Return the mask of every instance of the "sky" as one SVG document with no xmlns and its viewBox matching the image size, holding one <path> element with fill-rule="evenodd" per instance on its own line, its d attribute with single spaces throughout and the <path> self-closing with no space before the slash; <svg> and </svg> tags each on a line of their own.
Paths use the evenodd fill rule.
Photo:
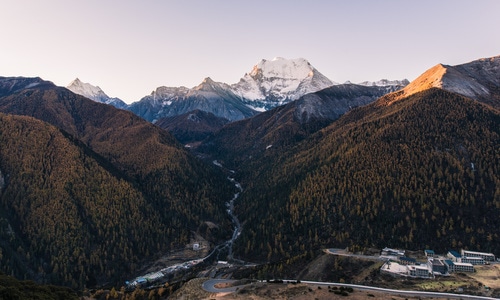
<svg viewBox="0 0 500 300">
<path fill-rule="evenodd" d="M 500 55 L 500 0 L 426 0 L 412 1 L 390 0 L 311 0 L 307 1 L 285 0 L 243 0 L 136 0 L 0 0 L 0 76 L 40 77 L 65 87 L 77 77 L 82 81 L 101 87 L 108 96 L 120 98 L 128 103 L 138 101 L 160 86 L 180 86 L 193 87 L 199 84 L 207 77 L 230 84 L 236 83 L 262 59 L 285 58 L 305 58 L 320 72 L 333 81 L 342 83 L 348 80 L 354 83 L 383 79 L 414 79 L 429 68 L 439 63 L 455 65 L 482 58 Z"/>
</svg>

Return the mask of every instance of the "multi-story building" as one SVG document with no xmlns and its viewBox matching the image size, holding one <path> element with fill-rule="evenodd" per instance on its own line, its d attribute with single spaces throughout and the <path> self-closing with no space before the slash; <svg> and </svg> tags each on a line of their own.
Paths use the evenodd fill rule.
<svg viewBox="0 0 500 300">
<path fill-rule="evenodd" d="M 485 264 L 485 260 L 483 258 L 479 257 L 466 257 L 462 256 L 460 260 L 461 263 L 469 263 L 473 265 L 481 265 Z"/>
<path fill-rule="evenodd" d="M 461 256 L 458 252 L 453 250 L 449 250 L 447 254 L 447 257 L 450 258 L 451 261 L 455 262 L 459 262 L 459 260 L 461 257 Z"/>
<path fill-rule="evenodd" d="M 416 263 L 416 259 L 404 256 L 400 256 L 399 259 L 399 263 L 402 265 L 415 265 Z"/>
<path fill-rule="evenodd" d="M 431 275 L 427 266 L 428 265 L 410 265 L 412 266 L 407 266 L 409 275 L 415 277 L 427 278 Z"/>
<path fill-rule="evenodd" d="M 447 265 L 448 269 L 448 272 L 474 272 L 475 270 L 473 265 L 469 263 L 454 262 L 450 260 L 446 260 L 443 262 Z"/>
<path fill-rule="evenodd" d="M 462 248 L 461 253 L 461 255 L 467 257 L 478 257 L 484 259 L 484 261 L 495 261 L 495 255 L 491 253 L 487 253 L 479 252 L 464 250 Z"/>
<path fill-rule="evenodd" d="M 441 260 L 433 258 L 429 258 L 428 261 L 428 268 L 433 271 L 431 272 L 438 273 L 443 274 L 443 275 L 448 273 L 448 269 L 444 262 Z"/>
</svg>

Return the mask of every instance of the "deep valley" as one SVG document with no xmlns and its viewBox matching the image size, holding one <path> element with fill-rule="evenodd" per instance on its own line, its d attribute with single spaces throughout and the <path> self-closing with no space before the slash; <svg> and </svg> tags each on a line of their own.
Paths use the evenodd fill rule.
<svg viewBox="0 0 500 300">
<path fill-rule="evenodd" d="M 436 279 L 396 278 L 380 272 L 383 263 L 400 261 L 401 255 L 383 261 L 362 256 L 377 256 L 385 247 L 418 251 L 418 265 L 429 262 L 422 250 L 432 249 L 439 253 L 463 249 L 500 255 L 500 55 L 454 66 L 436 65 L 411 82 L 400 81 L 371 84 L 337 84 L 330 81 L 303 59 L 262 61 L 237 84 L 230 85 L 207 80 L 193 89 L 161 87 L 131 106 L 106 96 L 101 90 L 76 80 L 68 90 L 40 78 L 0 77 L 0 269 L 13 289 L 0 289 L 0 295 L 20 295 L 24 285 L 41 284 L 41 294 L 47 284 L 66 287 L 47 292 L 92 297 L 99 299 L 193 298 L 250 299 L 246 296 L 288 299 L 325 298 L 348 291 L 297 282 L 307 280 L 343 284 L 358 284 L 395 289 L 440 291 L 499 297 L 497 262 L 486 260 L 470 274 L 455 272 Z M 201 278 L 238 279 L 238 290 L 225 295 L 190 288 L 201 283 Z M 295 280 L 295 284 L 277 286 L 257 280 Z M 347 249 L 352 256 L 339 256 L 325 251 L 330 248 Z M 368 299 L 370 292 L 355 291 L 351 299 Z M 472 261 L 464 255 L 457 264 Z"/>
</svg>

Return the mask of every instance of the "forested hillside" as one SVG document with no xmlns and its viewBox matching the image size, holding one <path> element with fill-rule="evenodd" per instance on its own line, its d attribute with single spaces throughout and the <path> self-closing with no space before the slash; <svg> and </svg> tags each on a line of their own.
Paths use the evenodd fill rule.
<svg viewBox="0 0 500 300">
<path fill-rule="evenodd" d="M 353 249 L 390 246 L 411 249 L 433 248 L 442 251 L 452 248 L 465 248 L 500 253 L 500 147 L 500 114 L 492 108 L 458 95 L 438 89 L 431 89 L 386 106 L 384 98 L 371 105 L 353 110 L 337 121 L 286 151 L 268 152 L 265 157 L 257 162 L 245 162 L 241 166 L 245 191 L 239 202 L 238 211 L 245 225 L 241 238 L 237 242 L 239 254 L 244 258 L 265 261 L 281 260 L 324 247 L 342 247 L 349 246 Z"/>
<path fill-rule="evenodd" d="M 171 133 L 178 141 L 184 144 L 202 141 L 206 138 L 212 135 L 231 121 L 222 117 L 218 117 L 211 113 L 199 110 L 195 110 L 181 115 L 170 117 L 165 117 L 158 120 L 155 124 Z"/>
<path fill-rule="evenodd" d="M 288 151 L 300 141 L 336 120 L 342 115 L 353 108 L 371 103 L 380 97 L 401 88 L 399 85 L 382 87 L 372 86 L 368 87 L 354 84 L 340 84 L 312 93 L 303 96 L 297 100 L 262 113 L 250 118 L 241 121 L 228 124 L 217 133 L 209 138 L 197 149 L 201 152 L 215 154 L 218 158 L 227 161 L 234 169 L 242 163 L 248 163 L 252 161 L 256 163 L 255 168 L 260 168 L 260 159 L 273 155 L 267 152 L 275 152 Z"/>
<path fill-rule="evenodd" d="M 15 275 L 19 278 L 28 278 L 80 288 L 122 279 L 138 269 L 140 263 L 173 248 L 185 246 L 193 232 L 207 220 L 220 225 L 220 230 L 209 237 L 215 240 L 226 238 L 230 230 L 230 222 L 227 218 L 224 204 L 233 192 L 232 186 L 213 166 L 206 165 L 191 155 L 166 132 L 128 112 L 91 101 L 62 88 L 47 85 L 40 88 L 21 89 L 0 98 L 0 110 L 11 115 L 1 115 L 0 130 L 0 170 L 3 181 L 0 197 L 2 207 L 0 232 L 2 249 L 1 266 L 6 273 Z"/>
<path fill-rule="evenodd" d="M 18 280 L 12 276 L 8 276 L 0 272 L 0 299 L 46 299 L 69 300 L 75 300 L 79 299 L 78 295 L 74 291 L 69 288 L 50 285 L 39 285 L 32 281 L 28 281 Z"/>
</svg>

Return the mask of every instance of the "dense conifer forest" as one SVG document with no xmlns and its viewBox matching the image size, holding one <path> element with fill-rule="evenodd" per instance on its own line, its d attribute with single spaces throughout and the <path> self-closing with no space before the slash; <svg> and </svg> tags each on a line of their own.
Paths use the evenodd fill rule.
<svg viewBox="0 0 500 300">
<path fill-rule="evenodd" d="M 498 253 L 500 249 L 499 239 L 500 191 L 500 114 L 495 109 L 458 95 L 437 89 L 431 89 L 389 105 L 384 98 L 373 104 L 353 110 L 337 121 L 286 151 L 268 149 L 259 157 L 242 164 L 242 183 L 246 189 L 237 208 L 245 225 L 242 237 L 237 242 L 237 253 L 245 258 L 263 261 L 276 261 L 310 253 L 324 247 L 349 247 L 360 250 L 366 247 L 399 247 L 407 249 L 432 248 L 443 252 L 449 249 L 464 248 Z M 240 147 L 223 144 L 222 148 Z"/>
<path fill-rule="evenodd" d="M 326 247 L 348 247 L 355 251 L 370 247 L 432 248 L 438 251 L 461 248 L 500 253 L 500 114 L 497 108 L 434 87 L 400 100 L 390 94 L 369 105 L 352 109 L 336 121 L 313 118 L 304 123 L 297 118 L 291 105 L 280 107 L 248 119 L 226 125 L 203 142 L 194 152 L 209 159 L 203 162 L 185 149 L 166 131 L 128 112 L 97 103 L 50 84 L 45 84 L 38 88 L 0 93 L 0 228 L 0 269 L 18 278 L 65 285 L 76 289 L 120 282 L 138 270 L 143 263 L 172 249 L 185 246 L 195 230 L 204 234 L 214 243 L 229 239 L 232 224 L 226 213 L 225 202 L 234 194 L 234 187 L 212 163 L 215 158 L 234 171 L 244 190 L 235 204 L 235 211 L 244 228 L 235 245 L 235 257 L 254 262 L 271 262 L 270 267 L 279 270 L 284 265 L 299 265 Z M 206 221 L 218 224 L 218 229 L 206 232 Z"/>
<path fill-rule="evenodd" d="M 22 279 L 32 279 L 42 282 L 61 284 L 80 289 L 84 287 L 119 281 L 136 272 L 141 263 L 171 249 L 184 247 L 194 232 L 208 220 L 221 226 L 207 237 L 216 242 L 230 235 L 230 222 L 227 218 L 224 204 L 234 190 L 223 174 L 210 165 L 206 165 L 191 155 L 166 132 L 128 112 L 103 105 L 73 94 L 65 89 L 49 86 L 41 89 L 29 89 L 0 98 L 0 109 L 9 113 L 0 115 L 0 170 L 3 184 L 0 194 L 2 208 L 0 216 L 0 266 L 3 271 Z"/>
<path fill-rule="evenodd" d="M 0 272 L 0 299 L 5 299 L 18 300 L 25 299 L 44 299 L 51 300 L 55 299 L 60 300 L 73 300 L 79 299 L 77 294 L 69 288 L 51 285 L 41 285 L 37 284 L 33 281 L 27 281 L 18 280 L 12 276 L 8 276 Z"/>
</svg>

